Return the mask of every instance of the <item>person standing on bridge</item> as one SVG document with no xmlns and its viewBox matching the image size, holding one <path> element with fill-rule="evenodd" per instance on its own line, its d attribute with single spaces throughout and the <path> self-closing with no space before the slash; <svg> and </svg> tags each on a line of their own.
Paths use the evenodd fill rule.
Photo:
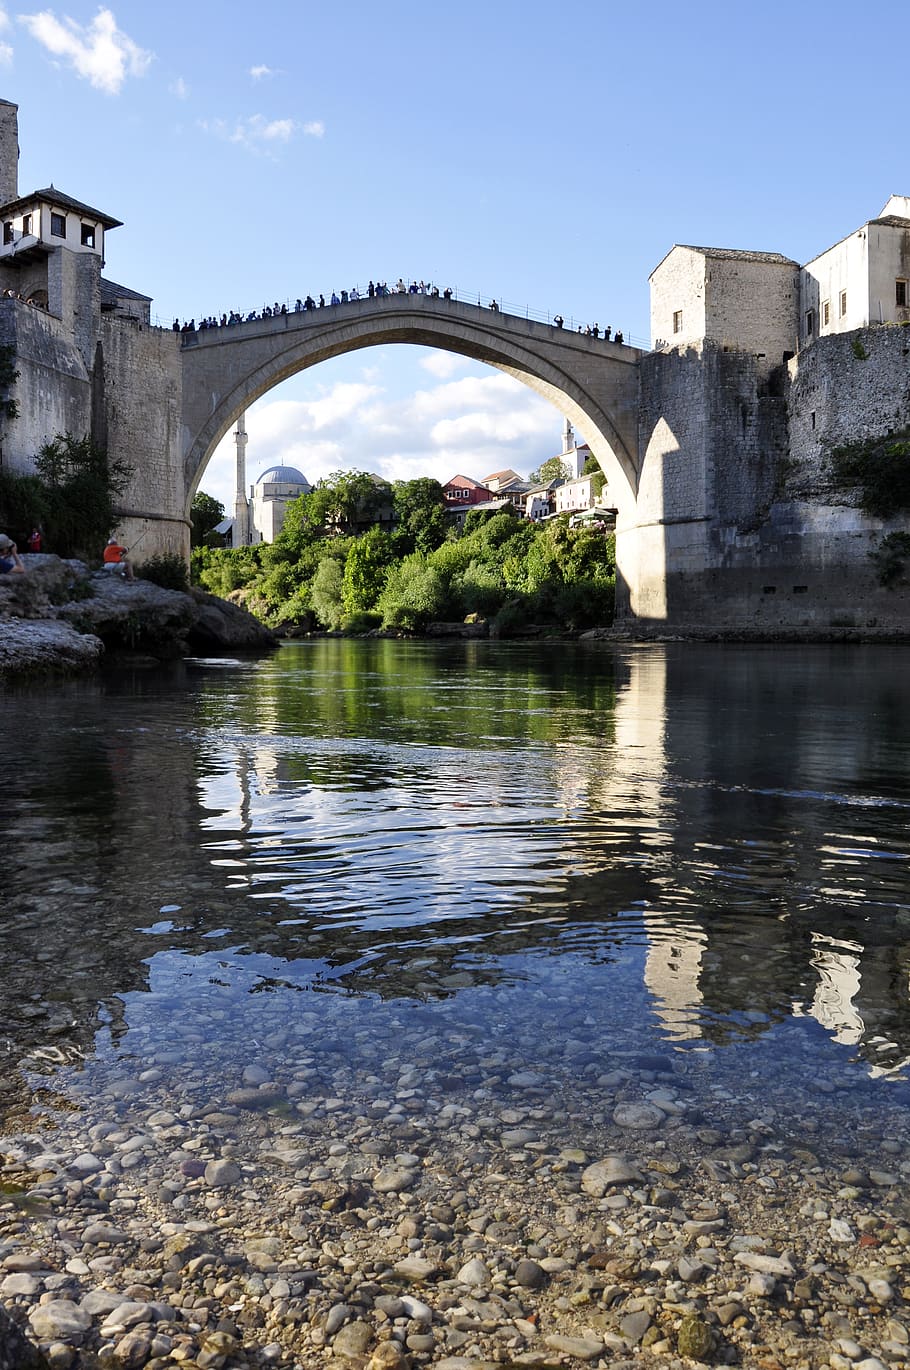
<svg viewBox="0 0 910 1370">
<path fill-rule="evenodd" d="M 608 342 L 611 340 L 612 327 L 608 325 L 604 330 L 604 340 Z"/>
<path fill-rule="evenodd" d="M 564 317 L 558 314 L 554 318 L 554 324 L 558 329 L 562 329 L 564 325 Z"/>
<path fill-rule="evenodd" d="M 624 340 L 622 331 L 617 330 L 614 340 L 617 344 L 622 344 Z"/>
</svg>

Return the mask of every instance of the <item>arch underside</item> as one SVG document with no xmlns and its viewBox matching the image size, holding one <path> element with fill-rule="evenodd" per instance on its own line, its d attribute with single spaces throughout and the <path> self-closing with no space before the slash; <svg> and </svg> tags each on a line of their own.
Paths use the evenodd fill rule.
<svg viewBox="0 0 910 1370">
<path fill-rule="evenodd" d="M 570 373 L 573 360 L 590 364 L 590 355 L 573 356 L 572 348 L 561 348 L 558 360 L 547 356 L 493 330 L 467 326 L 459 318 L 457 331 L 444 321 L 398 315 L 393 318 L 371 318 L 357 329 L 342 321 L 312 330 L 269 333 L 246 339 L 220 335 L 214 346 L 208 342 L 185 353 L 184 394 L 192 393 L 194 366 L 209 371 L 214 353 L 227 353 L 216 374 L 223 387 L 216 393 L 201 375 L 196 383 L 208 397 L 207 418 L 195 434 L 190 433 L 184 457 L 188 504 L 214 449 L 245 409 L 284 381 L 327 360 L 368 347 L 399 343 L 430 347 L 475 359 L 510 375 L 538 393 L 583 431 L 609 479 L 618 477 L 634 499 L 638 476 L 634 433 L 624 433 L 596 397 Z M 637 396 L 637 366 L 627 361 L 608 361 L 627 390 L 630 372 Z"/>
</svg>

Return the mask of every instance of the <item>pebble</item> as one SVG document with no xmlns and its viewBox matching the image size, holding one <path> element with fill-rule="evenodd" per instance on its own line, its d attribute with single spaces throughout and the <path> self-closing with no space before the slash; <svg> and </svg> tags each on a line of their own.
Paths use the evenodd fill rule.
<svg viewBox="0 0 910 1370">
<path fill-rule="evenodd" d="M 877 1370 L 910 1366 L 910 1231 L 902 1208 L 910 1166 L 910 1135 L 896 1107 L 881 1145 L 876 1122 L 824 1159 L 808 1115 L 794 1125 L 771 1080 L 734 1076 L 704 1092 L 699 1054 L 659 1057 L 631 1051 L 605 1061 L 574 1024 L 565 1030 L 571 999 L 541 1029 L 527 1067 L 493 1037 L 480 1038 L 452 998 L 444 1028 L 404 1022 L 396 1045 L 333 1013 L 333 997 L 292 1019 L 271 1010 L 263 994 L 256 1036 L 219 1079 L 198 1024 L 168 1025 L 191 1046 L 134 1054 L 129 1076 L 113 1061 L 86 1062 L 84 1108 L 59 1114 L 52 1127 L 0 1134 L 0 1164 L 12 1174 L 28 1172 L 28 1208 L 0 1196 L 0 1298 L 56 1370 L 96 1363 L 110 1370 L 286 1370 L 325 1365 L 328 1370 L 477 1370 L 492 1366 L 679 1366 L 683 1363 Z M 550 1066 L 564 1052 L 578 1076 L 564 1091 Z"/>
</svg>

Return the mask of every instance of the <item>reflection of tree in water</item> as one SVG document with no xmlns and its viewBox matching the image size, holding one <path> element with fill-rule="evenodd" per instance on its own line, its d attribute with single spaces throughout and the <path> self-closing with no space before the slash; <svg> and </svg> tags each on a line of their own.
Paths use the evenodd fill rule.
<svg viewBox="0 0 910 1370">
<path fill-rule="evenodd" d="M 455 649 L 379 643 L 327 643 L 235 673 L 192 676 L 174 688 L 139 678 L 130 686 L 85 685 L 7 701 L 3 764 L 22 778 L 10 804 L 5 837 L 6 901 L 0 915 L 0 1036 L 11 1064 L 37 1046 L 74 1054 L 91 1051 L 98 1031 L 123 1032 L 121 996 L 149 987 L 149 959 L 167 946 L 195 958 L 213 951 L 212 933 L 226 927 L 235 957 L 266 956 L 278 966 L 257 978 L 250 992 L 268 995 L 292 989 L 431 1001 L 455 998 L 467 985 L 497 986 L 517 974 L 522 953 L 610 962 L 632 935 L 656 949 L 675 937 L 695 949 L 687 982 L 691 1017 L 703 1039 L 718 1043 L 758 1036 L 791 1015 L 795 1003 L 810 1011 L 819 981 L 815 937 L 819 931 L 858 948 L 857 1051 L 874 1066 L 888 1066 L 910 1054 L 907 984 L 910 931 L 897 912 L 895 869 L 851 863 L 831 837 L 832 805 L 778 790 L 781 769 L 755 719 L 771 716 L 795 774 L 813 776 L 813 711 L 827 706 L 811 688 L 789 690 L 767 659 L 751 663 L 732 696 L 722 688 L 722 673 L 672 654 L 663 769 L 656 770 L 656 750 L 618 752 L 616 718 L 628 680 L 628 663 L 572 651 L 489 652 L 483 643 Z M 394 789 L 412 828 L 425 825 L 429 851 L 448 832 L 477 854 L 454 872 L 450 908 L 440 874 L 418 869 L 410 892 L 386 884 L 372 909 L 357 889 L 359 850 L 342 829 L 313 837 L 293 806 L 300 796 L 381 798 Z M 900 778 L 887 768 L 908 728 L 891 708 L 887 748 L 874 732 L 874 702 L 841 735 L 843 788 L 868 785 L 867 768 L 880 794 L 900 793 Z M 200 798 L 226 775 L 244 792 L 239 814 L 226 818 Z M 884 809 L 861 820 L 887 846 L 901 847 L 900 818 Z M 549 805 L 543 817 L 526 819 L 534 776 Z M 743 712 L 742 727 L 720 730 L 716 722 L 732 699 Z M 526 868 L 497 863 L 506 840 L 528 855 Z M 437 897 L 439 921 L 426 917 L 425 900 Z M 136 930 L 171 920 L 160 936 Z"/>
</svg>

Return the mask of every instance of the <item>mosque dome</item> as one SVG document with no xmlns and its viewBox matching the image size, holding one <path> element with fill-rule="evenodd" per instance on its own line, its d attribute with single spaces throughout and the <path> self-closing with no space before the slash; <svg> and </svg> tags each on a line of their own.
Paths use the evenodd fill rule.
<svg viewBox="0 0 910 1370">
<path fill-rule="evenodd" d="M 293 466 L 277 465 L 267 469 L 261 474 L 256 482 L 257 485 L 282 483 L 309 487 L 309 483 L 301 472 Z"/>
</svg>

